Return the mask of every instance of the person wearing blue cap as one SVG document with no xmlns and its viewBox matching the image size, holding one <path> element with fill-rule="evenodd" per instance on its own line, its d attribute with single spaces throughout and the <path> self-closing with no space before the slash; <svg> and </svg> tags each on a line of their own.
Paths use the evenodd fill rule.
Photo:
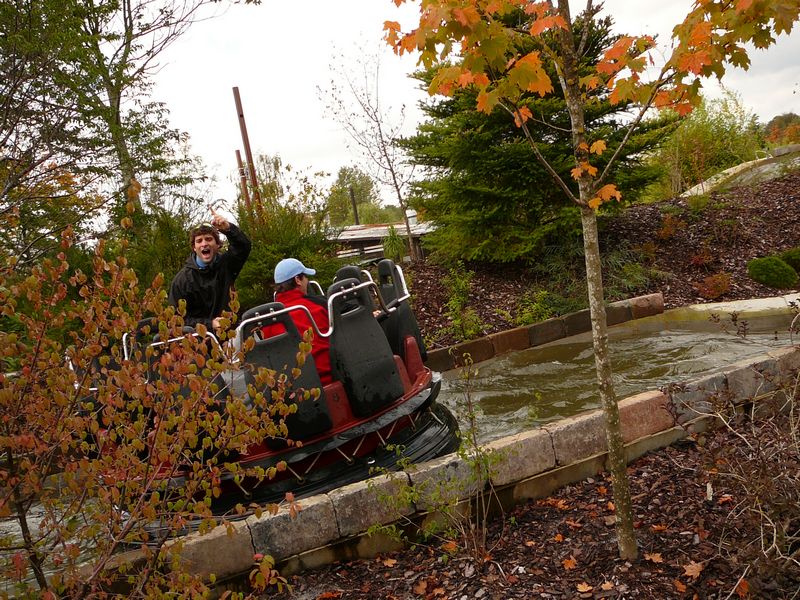
<svg viewBox="0 0 800 600">
<path fill-rule="evenodd" d="M 296 258 L 287 258 L 279 261 L 274 270 L 275 292 L 275 300 L 287 307 L 301 305 L 309 310 L 318 329 L 322 332 L 327 332 L 329 325 L 329 320 L 326 300 L 322 297 L 308 294 L 309 276 L 316 275 L 316 270 L 307 267 Z M 297 310 L 289 313 L 301 336 L 311 328 L 313 336 L 311 352 L 322 384 L 326 385 L 332 381 L 329 340 L 316 334 L 305 311 Z M 277 325 L 269 325 L 262 328 L 262 335 L 267 338 L 278 334 Z"/>
</svg>

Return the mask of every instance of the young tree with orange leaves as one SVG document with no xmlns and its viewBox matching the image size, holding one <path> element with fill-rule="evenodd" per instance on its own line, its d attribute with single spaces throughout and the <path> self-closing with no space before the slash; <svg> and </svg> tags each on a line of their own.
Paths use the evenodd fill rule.
<svg viewBox="0 0 800 600">
<path fill-rule="evenodd" d="M 596 211 L 606 202 L 620 199 L 620 193 L 609 177 L 610 169 L 649 109 L 669 107 L 685 115 L 699 102 L 703 78 L 723 76 L 728 66 L 749 67 L 747 43 L 762 49 L 774 43 L 777 34 L 790 32 L 800 13 L 799 0 L 696 0 L 691 10 L 673 32 L 674 50 L 654 76 L 647 71 L 656 42 L 652 36 L 622 36 L 604 50 L 603 58 L 588 75 L 581 69 L 588 27 L 580 35 L 575 23 L 589 20 L 601 12 L 603 4 L 588 0 L 583 13 L 573 18 L 569 0 L 422 0 L 418 27 L 404 32 L 398 22 L 385 22 L 386 41 L 399 53 L 418 52 L 425 68 L 457 55 L 461 62 L 440 69 L 428 91 L 448 95 L 458 88 L 476 87 L 478 109 L 482 111 L 505 110 L 523 131 L 531 149 L 560 188 L 581 210 L 588 287 L 598 386 L 606 417 L 609 458 L 617 516 L 618 544 L 621 558 L 634 559 L 638 552 L 631 514 L 631 504 L 608 343 L 596 219 Z M 526 124 L 533 115 L 522 96 L 527 91 L 546 96 L 554 92 L 554 84 L 544 68 L 546 61 L 553 65 L 570 114 L 573 158 L 572 181 L 564 180 L 547 162 Z M 589 99 L 585 92 L 604 86 L 612 102 L 630 101 L 638 107 L 622 140 L 613 147 L 587 127 L 584 117 Z M 592 164 L 593 158 L 608 152 L 610 156 L 602 171 Z M 516 42 L 523 35 L 534 49 L 522 55 Z M 392 0 L 398 7 L 406 0 Z"/>
</svg>

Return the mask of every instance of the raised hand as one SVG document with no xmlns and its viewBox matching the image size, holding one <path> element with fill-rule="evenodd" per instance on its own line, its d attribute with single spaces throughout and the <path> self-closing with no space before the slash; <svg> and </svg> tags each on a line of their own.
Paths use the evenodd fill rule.
<svg viewBox="0 0 800 600">
<path fill-rule="evenodd" d="M 211 224 L 219 230 L 224 232 L 228 231 L 230 224 L 226 218 L 219 214 L 212 206 L 211 211 L 212 215 Z"/>
</svg>

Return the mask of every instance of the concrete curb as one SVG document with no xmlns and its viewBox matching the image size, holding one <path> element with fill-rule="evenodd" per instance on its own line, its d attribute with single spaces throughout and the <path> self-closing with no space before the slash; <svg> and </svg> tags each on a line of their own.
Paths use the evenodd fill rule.
<svg viewBox="0 0 800 600">
<path fill-rule="evenodd" d="M 364 533 L 372 524 L 391 524 L 402 516 L 413 522 L 422 522 L 436 506 L 436 496 L 445 490 L 448 502 L 458 502 L 486 490 L 487 481 L 474 476 L 468 462 L 455 453 L 411 468 L 407 472 L 381 476 L 299 501 L 302 510 L 293 519 L 285 507 L 278 512 L 216 528 L 206 535 L 193 534 L 183 539 L 182 559 L 192 572 L 208 577 L 213 573 L 219 582 L 227 578 L 231 584 L 252 568 L 254 552 L 273 555 L 285 575 L 340 560 L 368 557 L 398 548 L 397 541 L 378 535 L 371 537 Z M 772 396 L 800 369 L 800 348 L 789 346 L 678 386 L 644 392 L 619 401 L 620 417 L 628 460 L 668 445 L 694 431 L 701 431 L 714 424 L 709 414 L 718 402 L 740 405 L 755 402 L 776 411 L 782 404 Z M 602 471 L 606 465 L 605 420 L 601 410 L 593 410 L 543 427 L 492 441 L 484 447 L 493 458 L 489 478 L 504 509 L 526 500 L 546 496 L 558 488 Z M 387 504 L 379 496 L 396 494 L 397 500 Z"/>
<path fill-rule="evenodd" d="M 509 352 L 522 350 L 558 340 L 570 336 L 591 331 L 590 311 L 586 309 L 541 322 L 457 344 L 450 347 L 428 350 L 426 365 L 435 371 L 446 371 L 457 367 L 463 354 L 469 353 L 475 363 L 483 361 Z M 663 313 L 664 309 L 664 301 L 661 292 L 611 303 L 606 308 L 608 326 Z"/>
</svg>

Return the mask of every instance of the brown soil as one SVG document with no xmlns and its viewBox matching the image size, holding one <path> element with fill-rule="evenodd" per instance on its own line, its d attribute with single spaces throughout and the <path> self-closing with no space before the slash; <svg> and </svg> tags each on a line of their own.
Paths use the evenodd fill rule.
<svg viewBox="0 0 800 600">
<path fill-rule="evenodd" d="M 737 429 L 744 437 L 727 430 L 684 440 L 657 453 L 647 454 L 629 466 L 639 558 L 630 562 L 618 558 L 610 482 L 601 475 L 564 488 L 552 497 L 522 504 L 489 525 L 488 555 L 475 561 L 454 544 L 442 540 L 367 560 L 340 563 L 290 578 L 292 594 L 266 594 L 264 598 L 373 600 L 410 599 L 443 600 L 561 598 L 794 598 L 800 591 L 800 565 L 761 556 L 759 522 L 746 505 L 753 500 L 729 473 L 745 474 L 749 489 L 763 488 L 776 469 L 783 469 L 783 504 L 769 502 L 769 496 L 761 498 L 764 511 L 782 505 L 784 517 L 797 519 L 800 484 L 796 444 L 784 455 L 775 450 L 788 438 L 786 418 L 776 428 L 772 422 L 740 423 Z M 743 438 L 763 452 L 742 453 L 732 449 L 742 446 Z M 784 459 L 764 460 L 767 455 Z"/>
<path fill-rule="evenodd" d="M 726 453 L 743 445 L 737 434 L 722 430 L 701 439 L 690 438 L 664 450 L 641 457 L 629 467 L 640 555 L 639 560 L 627 562 L 618 558 L 609 480 L 603 474 L 562 489 L 550 498 L 519 505 L 509 514 L 490 523 L 489 555 L 477 561 L 438 542 L 367 560 L 336 564 L 291 578 L 292 594 L 266 594 L 265 598 L 374 600 L 379 599 L 454 600 L 532 598 L 796 598 L 800 593 L 800 568 L 763 559 L 759 552 L 759 526 L 742 507 L 752 499 L 729 477 L 725 477 Z M 665 273 L 660 283 L 628 295 L 662 291 L 667 307 L 712 301 L 699 294 L 695 285 L 711 274 L 723 272 L 730 275 L 730 289 L 713 301 L 773 296 L 784 293 L 756 284 L 746 274 L 746 261 L 800 245 L 800 174 L 796 173 L 760 185 L 712 195 L 706 208 L 694 214 L 682 199 L 635 207 L 608 222 L 601 237 L 604 248 L 628 243 L 650 257 L 649 267 Z M 472 289 L 472 304 L 480 313 L 488 333 L 513 327 L 517 301 L 537 280 L 526 265 L 469 266 L 475 273 Z M 441 282 L 446 270 L 426 263 L 409 269 L 414 295 L 414 308 L 422 329 L 428 337 L 450 325 L 445 312 L 446 293 Z M 746 426 L 749 438 L 765 449 L 783 437 L 767 426 L 754 432 Z M 769 479 L 776 469 L 755 461 L 748 473 L 761 473 Z M 665 231 L 664 215 L 679 213 L 675 231 Z M 798 476 L 796 449 L 791 462 L 776 467 Z M 439 335 L 438 345 L 454 342 L 453 336 Z M 796 494 L 787 506 L 794 506 L 792 519 L 798 520 Z"/>
<path fill-rule="evenodd" d="M 653 204 L 636 206 L 604 221 L 600 239 L 602 249 L 627 247 L 635 250 L 651 273 L 657 274 L 648 286 L 628 291 L 626 297 L 658 291 L 664 294 L 666 308 L 690 304 L 774 296 L 790 292 L 771 289 L 748 278 L 746 265 L 749 260 L 773 254 L 800 245 L 800 171 L 768 182 L 711 194 L 705 208 L 692 210 L 685 200 L 675 199 Z M 508 265 L 466 265 L 474 274 L 471 287 L 470 305 L 480 315 L 485 335 L 514 327 L 520 298 L 538 282 L 535 270 L 523 264 L 516 263 Z M 448 272 L 445 268 L 426 262 L 407 267 L 412 289 L 414 309 L 424 336 L 432 347 L 446 346 L 458 340 L 447 330 L 451 322 L 446 313 L 447 291 L 441 282 Z M 713 299 L 707 290 L 705 298 L 696 287 L 707 277 L 721 273 L 729 277 L 730 289 Z M 622 299 L 622 295 L 606 298 L 610 301 Z"/>
</svg>

